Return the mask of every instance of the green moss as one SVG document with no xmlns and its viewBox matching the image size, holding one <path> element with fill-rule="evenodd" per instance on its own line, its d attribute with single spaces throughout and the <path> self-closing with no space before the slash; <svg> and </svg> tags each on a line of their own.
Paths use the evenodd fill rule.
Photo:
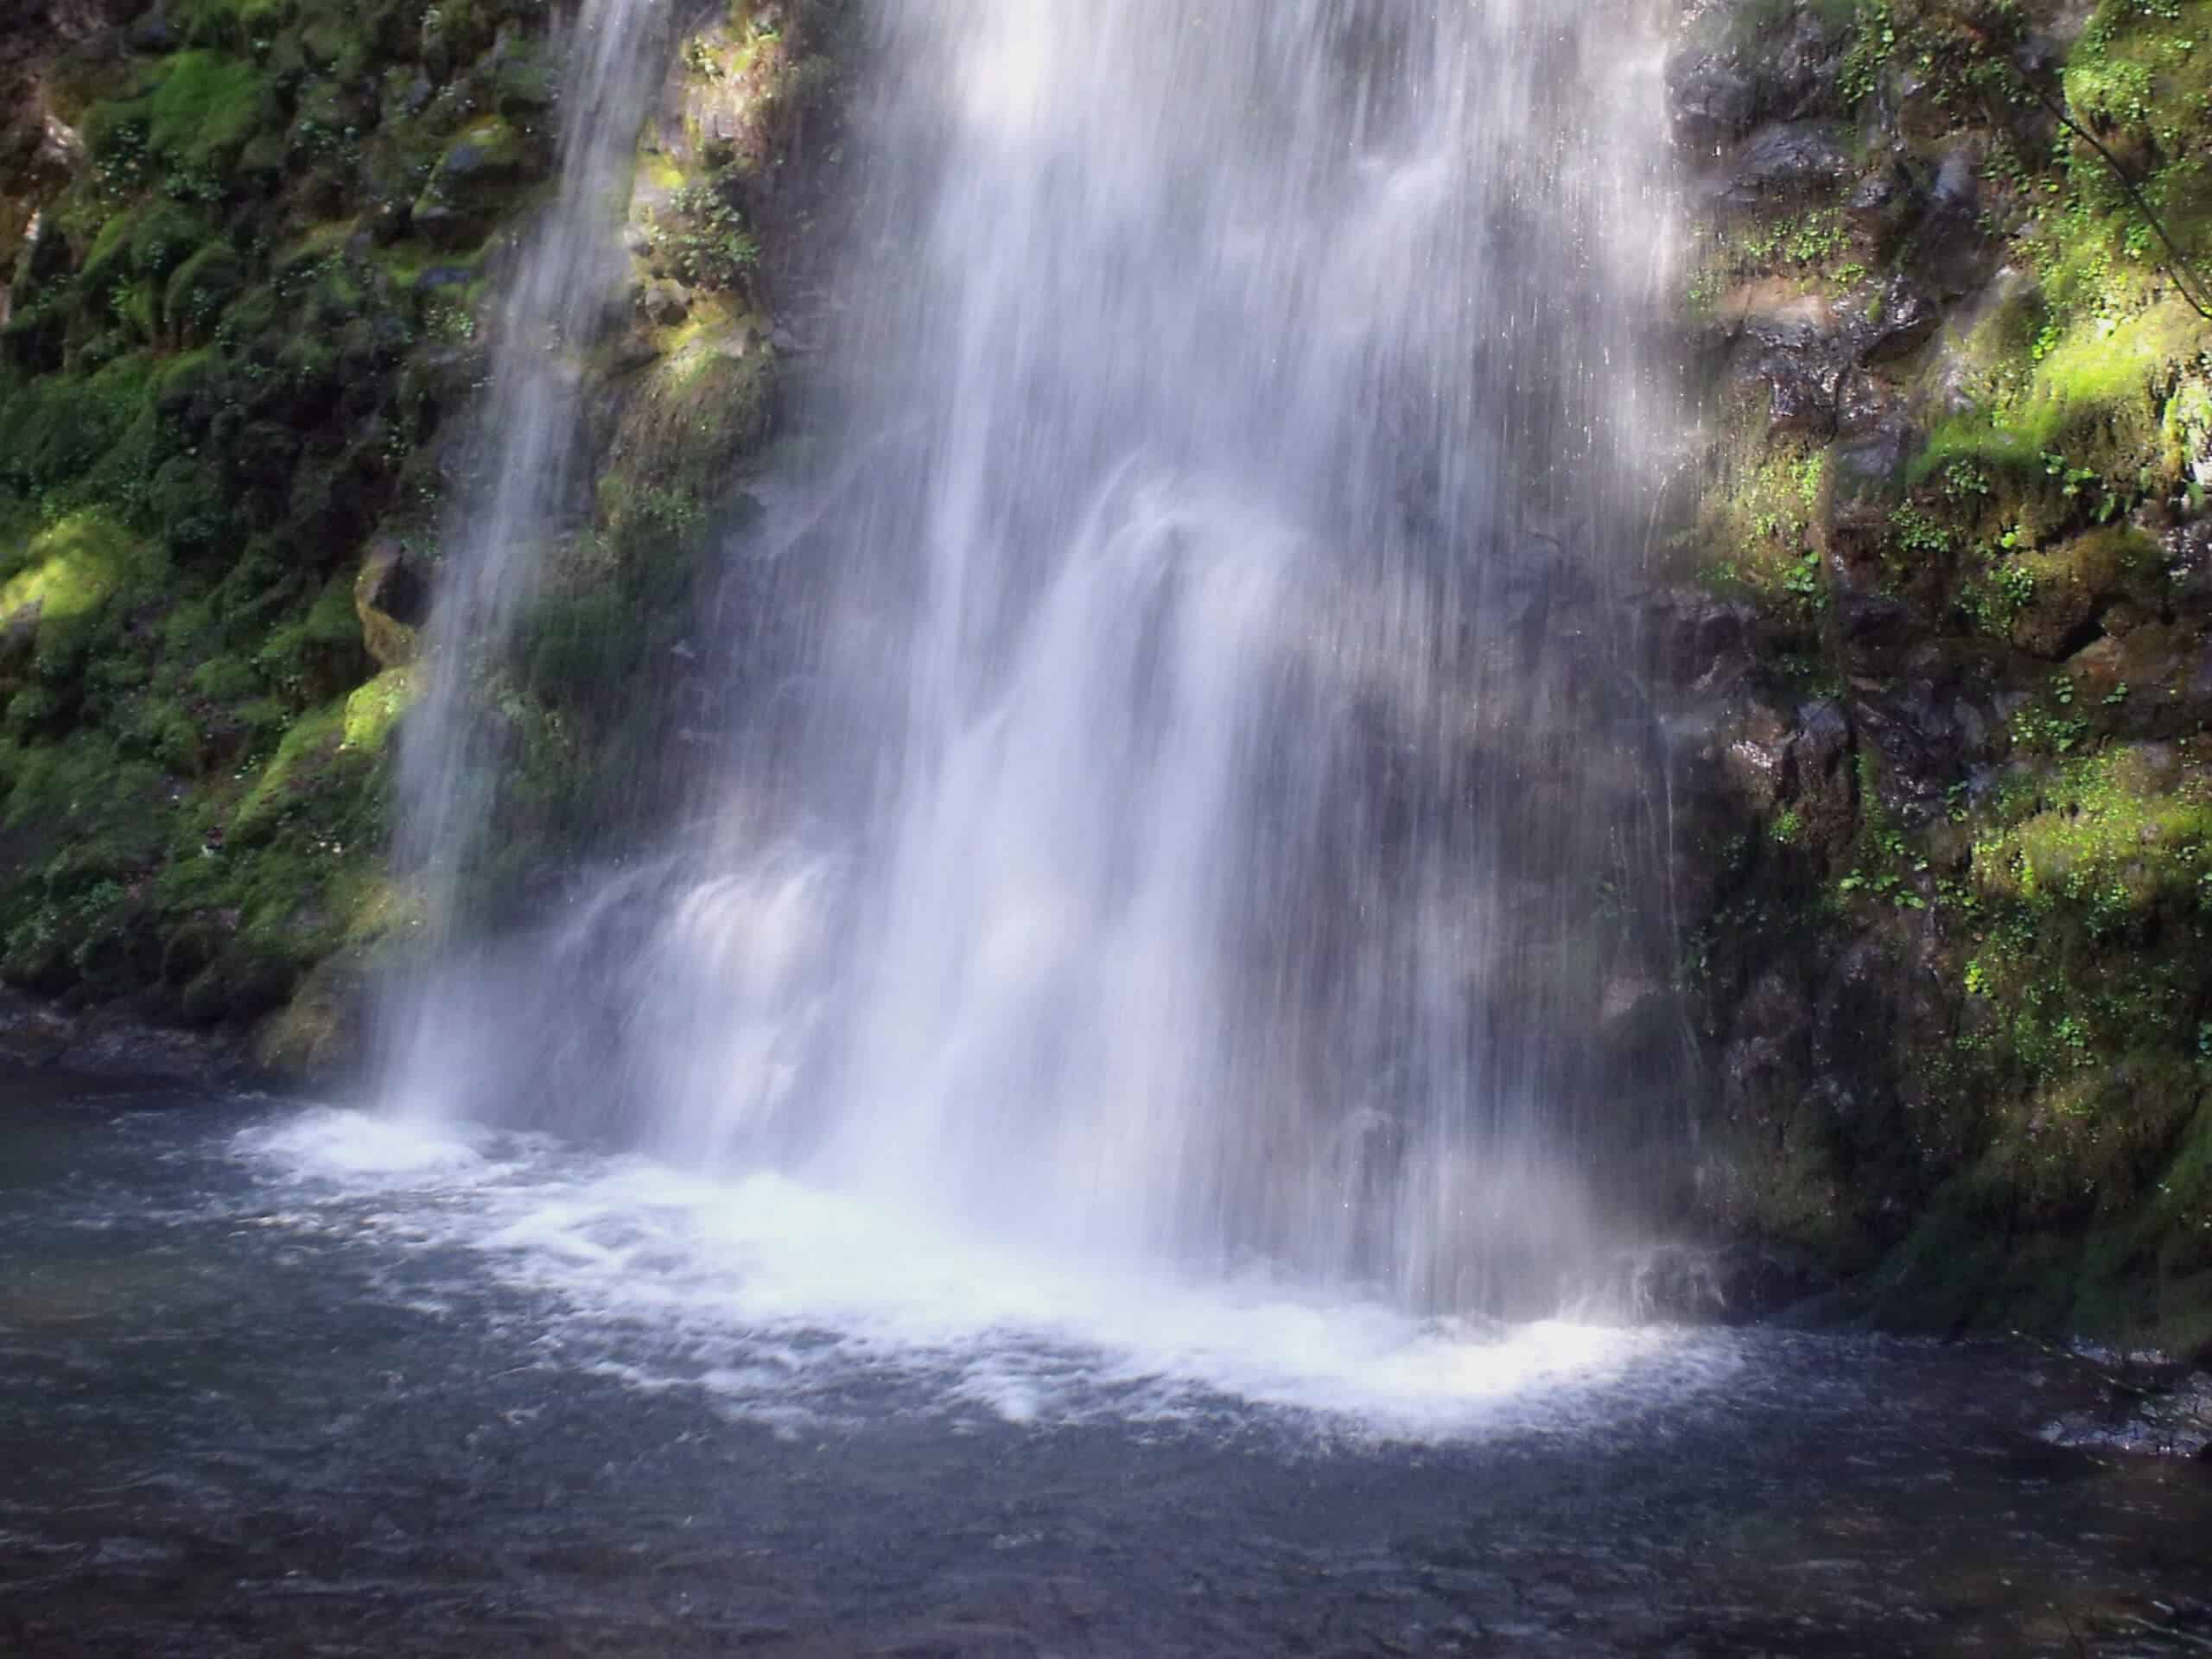
<svg viewBox="0 0 2212 1659">
<path fill-rule="evenodd" d="M 245 263 L 227 244 L 209 243 L 179 266 L 168 282 L 164 295 L 163 315 L 169 328 L 183 340 L 202 340 L 209 337 L 226 303 L 243 288 L 247 278 Z"/>
<path fill-rule="evenodd" d="M 346 751 L 374 755 L 384 752 L 403 716 L 412 705 L 420 689 L 412 666 L 404 665 L 385 671 L 351 694 L 346 701 L 342 728 L 341 748 Z"/>
<path fill-rule="evenodd" d="M 136 227 L 132 215 L 120 213 L 108 219 L 100 229 L 79 271 L 76 286 L 96 303 L 135 272 L 130 246 Z"/>
<path fill-rule="evenodd" d="M 473 123 L 447 147 L 412 210 L 416 229 L 439 247 L 460 247 L 479 242 L 492 223 L 512 207 L 518 189 L 528 185 L 541 169 L 540 157 L 520 128 L 502 117 L 487 117 Z"/>
<path fill-rule="evenodd" d="M 0 569 L 14 571 L 0 589 L 0 615 L 12 616 L 36 606 L 43 618 L 63 619 L 87 613 L 103 606 L 138 565 L 143 550 L 129 534 L 98 513 L 90 512 L 76 515 L 0 554 Z"/>
<path fill-rule="evenodd" d="M 2118 906 L 2120 912 L 2140 913 L 2166 901 L 2212 910 L 2212 789 L 2200 777 L 2161 775 L 2171 763 L 2124 746 L 2083 757 L 2018 788 L 2001 801 L 1996 823 L 1974 849 L 1974 878 L 1985 893 L 1996 896 Z"/>
<path fill-rule="evenodd" d="M 350 578 L 340 575 L 327 581 L 304 610 L 271 630 L 254 658 L 256 666 L 270 684 L 303 702 L 320 702 L 332 695 L 338 687 L 358 682 L 368 664 Z"/>
<path fill-rule="evenodd" d="M 131 268 L 138 275 L 159 279 L 165 276 L 181 264 L 210 234 L 207 226 L 199 215 L 175 203 L 155 200 L 130 217 L 128 246 Z"/>
<path fill-rule="evenodd" d="M 0 569 L 13 572 L 0 587 L 0 619 L 30 618 L 35 625 L 34 664 L 41 677 L 58 680 L 73 671 L 117 597 L 156 588 L 167 568 L 159 549 L 143 542 L 100 513 L 91 511 L 75 513 L 0 558 Z"/>
<path fill-rule="evenodd" d="M 2110 480 L 2125 491 L 2164 457 L 2163 428 L 2166 406 L 2177 385 L 2177 365 L 2212 342 L 2212 328 L 2179 302 L 2171 300 L 2120 322 L 2094 318 L 2063 331 L 2034 368 L 2018 396 L 1948 418 L 1936 429 L 1909 474 L 1915 484 L 1961 461 L 2031 480 L 2050 473 L 2052 456 Z"/>
<path fill-rule="evenodd" d="M 147 144 L 153 154 L 194 167 L 220 167 L 230 162 L 269 115 L 269 92 L 259 69 L 251 60 L 197 49 L 178 54 L 168 60 L 157 85 L 143 101 L 148 119 Z"/>
<path fill-rule="evenodd" d="M 275 753 L 259 772 L 231 819 L 230 839 L 242 848 L 267 842 L 288 817 L 313 814 L 320 798 L 344 789 L 347 699 L 342 698 L 296 719 L 285 732 Z"/>
<path fill-rule="evenodd" d="M 1810 629 L 1827 604 L 1827 588 L 1818 549 L 1817 518 L 1829 466 L 1824 445 L 1808 437 L 1770 435 L 1764 398 L 1753 394 L 1734 399 L 1722 411 L 1723 438 L 1715 454 L 1713 472 L 1699 499 L 1697 518 L 1671 550 L 1700 583 L 1726 597 L 1748 599 L 1793 629 Z"/>
<path fill-rule="evenodd" d="M 605 689 L 625 684 L 638 668 L 648 646 L 649 624 L 645 610 L 621 591 L 604 590 L 548 598 L 535 607 L 522 626 L 517 652 L 529 684 L 543 696 L 569 702 L 588 702 Z"/>
<path fill-rule="evenodd" d="M 111 363 L 90 376 L 57 375 L 0 385 L 0 477 L 34 497 L 79 482 L 140 416 L 157 366 L 151 357 L 137 353 Z"/>
</svg>

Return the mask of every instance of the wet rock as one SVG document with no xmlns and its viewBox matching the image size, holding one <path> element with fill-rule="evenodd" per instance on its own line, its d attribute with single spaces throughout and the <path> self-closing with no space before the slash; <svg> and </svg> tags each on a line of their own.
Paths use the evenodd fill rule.
<svg viewBox="0 0 2212 1659">
<path fill-rule="evenodd" d="M 1738 337 L 1729 372 L 1737 382 L 1761 385 L 1768 393 L 1770 432 L 1827 434 L 1835 428 L 1842 379 L 1852 358 L 1852 345 L 1833 306 L 1817 296 L 1744 292 L 1732 297 L 1731 310 Z"/>
<path fill-rule="evenodd" d="M 47 1002 L 12 991 L 0 989 L 0 1060 L 36 1069 L 54 1065 L 67 1049 L 74 1029 L 73 1021 Z"/>
<path fill-rule="evenodd" d="M 211 915 L 189 918 L 172 933 L 164 948 L 160 976 L 166 985 L 180 989 L 208 969 L 228 945 L 232 930 Z"/>
<path fill-rule="evenodd" d="M 2200 518 L 2169 531 L 2164 539 L 2171 601 L 2176 607 L 2196 615 L 2212 613 L 2212 519 Z"/>
<path fill-rule="evenodd" d="M 1841 365 L 1825 348 L 1826 341 L 1796 340 L 1776 344 L 1761 354 L 1756 370 L 1769 394 L 1769 430 L 1773 433 L 1828 434 L 1836 427 Z"/>
<path fill-rule="evenodd" d="M 1974 406 L 1975 380 L 2006 359 L 2013 339 L 2031 333 L 2034 315 L 2042 305 L 2039 283 L 2030 271 L 2005 265 L 1992 274 L 1969 301 L 1949 305 L 1921 382 L 1929 404 L 1938 413 L 1961 412 Z"/>
<path fill-rule="evenodd" d="M 1836 594 L 1839 639 L 1853 666 L 1863 669 L 1884 667 L 1922 635 L 1922 621 L 1909 602 L 1892 594 L 1845 587 Z"/>
<path fill-rule="evenodd" d="M 1665 72 L 1671 111 L 1678 138 L 1688 146 L 1709 153 L 1741 137 L 1762 120 L 1795 121 L 1832 106 L 1847 38 L 1847 28 L 1817 4 L 1798 4 L 1780 16 L 1757 20 L 1738 16 L 1727 7 L 1713 7 L 1700 16 L 1669 60 Z"/>
<path fill-rule="evenodd" d="M 43 611 L 43 601 L 34 600 L 0 620 L 0 668 L 14 669 L 27 664 L 35 652 L 40 622 Z"/>
<path fill-rule="evenodd" d="M 2031 583 L 2029 595 L 2010 632 L 2014 645 L 2036 656 L 2054 661 L 2070 658 L 2088 646 L 2098 633 L 2097 620 L 2107 601 L 2118 594 L 2131 553 L 2130 532 L 2101 531 L 2016 558 L 2015 563 Z"/>
<path fill-rule="evenodd" d="M 1757 1126 L 1787 1114 L 1796 1094 L 1802 1089 L 1811 1052 L 1812 1010 L 1794 976 L 1778 969 L 1768 969 L 1738 1002 L 1719 1065 L 1719 1102 L 1725 1114 L 1738 1124 Z"/>
<path fill-rule="evenodd" d="M 469 265 L 446 264 L 427 267 L 417 276 L 414 287 L 417 296 L 462 293 L 477 279 L 478 272 Z"/>
<path fill-rule="evenodd" d="M 1924 290 L 1901 276 L 1885 286 L 1876 306 L 1855 331 L 1856 357 L 1862 365 L 1887 364 L 1910 354 L 1932 339 L 1942 322 L 1942 311 Z"/>
<path fill-rule="evenodd" d="M 1931 817 L 1946 788 L 1959 777 L 1973 740 L 1956 715 L 1958 702 L 1942 683 L 1909 668 L 1887 680 L 1883 695 L 1856 697 L 1851 705 L 1854 727 L 1880 756 L 1892 801 L 1916 824 Z M 1985 723 L 1978 728 L 1986 738 L 1987 728 Z"/>
<path fill-rule="evenodd" d="M 1725 735 L 1720 752 L 1720 774 L 1732 795 L 1753 814 L 1764 817 L 1774 811 L 1781 802 L 1789 735 L 1789 723 L 1780 711 L 1764 703 L 1753 703 Z"/>
<path fill-rule="evenodd" d="M 1754 610 L 1749 605 L 1719 600 L 1698 589 L 1683 589 L 1656 595 L 1651 602 L 1654 671 L 1663 683 L 1687 690 L 1715 685 L 1741 671 L 1750 663 Z"/>
<path fill-rule="evenodd" d="M 1822 123 L 1778 123 L 1761 128 L 1743 146 L 1731 163 L 1719 196 L 1726 207 L 1746 209 L 1804 200 L 1833 190 L 1851 171 L 1850 156 L 1831 127 Z"/>
<path fill-rule="evenodd" d="M 227 1044 L 217 1038 L 153 1025 L 122 1007 L 111 1006 L 85 1015 L 72 1029 L 68 1044 L 54 1062 L 61 1069 L 91 1076 L 200 1082 L 228 1075 L 235 1070 L 234 1055 Z"/>
<path fill-rule="evenodd" d="M 1827 551 L 1833 556 L 1852 560 L 1879 549 L 1888 537 L 1891 512 L 1904 499 L 1904 474 L 1913 448 L 1913 433 L 1902 418 L 1885 422 L 1863 435 L 1837 444 L 1830 452 L 1822 505 L 1822 531 Z"/>
<path fill-rule="evenodd" d="M 1847 200 L 1846 213 L 1853 230 L 1866 239 L 1878 257 L 1887 257 L 1928 205 L 1926 195 L 1914 175 L 1901 161 L 1893 160 L 1863 176 Z"/>
<path fill-rule="evenodd" d="M 479 62 L 472 74 L 480 84 L 490 86 L 494 103 L 502 113 L 512 116 L 534 114 L 551 108 L 558 99 L 558 68 L 539 43 L 524 38 L 510 25 L 502 27 L 493 47 Z"/>
<path fill-rule="evenodd" d="M 436 246 L 463 247 L 480 239 L 504 210 L 517 188 L 528 182 L 538 171 L 537 159 L 518 130 L 503 118 L 489 118 L 474 123 L 447 149 L 410 214 L 415 228 Z"/>
<path fill-rule="evenodd" d="M 1666 1076 L 1680 1051 L 1683 1027 L 1680 1004 L 1669 989 L 1656 978 L 1639 973 L 1620 973 L 1608 980 L 1599 1001 L 1595 1036 L 1608 1068 L 1608 1075 L 1628 1077 Z"/>
<path fill-rule="evenodd" d="M 152 55 L 163 55 L 178 49 L 182 43 L 175 28 L 168 16 L 166 7 L 158 7 L 133 22 L 125 32 L 125 41 L 133 52 Z"/>
<path fill-rule="evenodd" d="M 1738 1242 L 1716 1246 L 1666 1245 L 1642 1253 L 1622 1265 L 1628 1305 L 1637 1319 L 1675 1323 L 1739 1325 L 1766 1319 L 1833 1288 L 1833 1279 L 1796 1254 L 1754 1243 Z"/>
<path fill-rule="evenodd" d="M 1784 785 L 1787 801 L 1800 819 L 1802 843 L 1832 860 L 1842 857 L 1856 835 L 1858 808 L 1853 728 L 1842 709 L 1832 701 L 1809 702 L 1798 711 L 1796 728 L 1787 746 Z"/>
<path fill-rule="evenodd" d="M 609 350 L 608 365 L 612 372 L 618 375 L 631 373 L 652 365 L 664 354 L 664 347 L 651 329 L 640 323 L 625 330 Z"/>
<path fill-rule="evenodd" d="M 413 660 L 417 647 L 416 631 L 427 614 L 429 598 L 429 582 L 420 566 L 402 543 L 387 538 L 374 544 L 365 559 L 354 587 L 354 606 L 361 627 L 364 645 L 372 658 L 382 668 L 397 667 Z"/>
<path fill-rule="evenodd" d="M 340 955 L 318 964 L 299 981 L 283 1006 L 273 1011 L 253 1028 L 251 1052 L 256 1065 L 279 1077 L 327 1080 L 357 1071 L 366 1059 L 372 983 L 364 962 L 356 955 Z"/>
<path fill-rule="evenodd" d="M 190 1025 L 205 1026 L 226 1021 L 251 1021 L 284 1006 L 300 976 L 294 963 L 268 952 L 233 944 L 184 988 L 181 1005 L 181 1017 Z"/>
<path fill-rule="evenodd" d="M 1978 175 L 1981 156 L 1973 149 L 1961 143 L 1946 153 L 1939 165 L 1925 213 L 1916 228 L 1915 270 L 1920 279 L 1944 296 L 1955 299 L 1974 292 L 1989 279 L 1992 241 L 1981 221 L 1981 204 Z"/>
<path fill-rule="evenodd" d="M 639 306 L 645 315 L 657 327 L 676 327 L 685 321 L 690 312 L 690 297 L 687 289 L 679 283 L 671 280 L 658 280 L 647 283 L 640 295 Z"/>
</svg>

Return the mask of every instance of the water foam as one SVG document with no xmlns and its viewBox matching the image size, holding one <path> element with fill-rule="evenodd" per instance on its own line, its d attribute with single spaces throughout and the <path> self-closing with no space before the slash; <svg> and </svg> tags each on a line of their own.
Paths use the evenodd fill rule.
<svg viewBox="0 0 2212 1659">
<path fill-rule="evenodd" d="M 620 1376 L 639 1388 L 696 1387 L 735 1414 L 791 1430 L 894 1412 L 982 1414 L 1012 1423 L 1217 1421 L 1253 1406 L 1301 1415 L 1332 1433 L 1415 1440 L 1519 1428 L 1570 1428 L 1682 1398 L 1726 1375 L 1736 1363 L 1726 1343 L 1678 1330 L 1548 1323 L 1495 1326 L 1415 1319 L 1379 1302 L 1315 1292 L 1255 1272 L 1211 1283 L 1097 1260 L 1016 1253 L 922 1215 L 767 1172 L 706 1178 L 634 1156 L 586 1153 L 545 1139 L 321 1109 L 244 1133 L 236 1150 L 283 1193 L 292 1224 L 350 1227 L 384 1244 L 465 1249 L 496 1284 L 532 1294 L 563 1363 Z"/>
</svg>

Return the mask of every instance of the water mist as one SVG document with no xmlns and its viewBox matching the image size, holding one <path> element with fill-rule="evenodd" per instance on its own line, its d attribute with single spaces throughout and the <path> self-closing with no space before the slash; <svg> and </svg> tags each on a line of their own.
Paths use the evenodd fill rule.
<svg viewBox="0 0 2212 1659">
<path fill-rule="evenodd" d="M 1618 1196 L 1676 1132 L 1662 924 L 1644 873 L 1658 830 L 1622 598 L 1641 557 L 1639 434 L 1661 414 L 1637 346 L 1667 246 L 1656 7 L 1620 0 L 1491 0 L 1430 7 L 1335 0 L 890 0 L 874 10 L 849 169 L 866 181 L 805 400 L 831 462 L 762 482 L 765 518 L 724 549 L 729 580 L 698 620 L 728 715 L 689 765 L 688 810 L 647 835 L 542 932 L 447 976 L 409 1035 L 402 1090 L 711 1166 L 770 1166 L 1052 1257 L 1357 1285 L 1414 1307 L 1543 1312 L 1612 1240 Z M 548 434 L 510 433 L 460 598 L 442 609 L 442 648 L 502 627 L 528 592 L 505 562 L 512 524 L 558 496 L 563 396 L 502 380 Z M 481 758 L 439 739 L 410 742 L 415 833 L 452 847 Z M 599 144 L 573 133 L 562 203 L 531 268 L 589 273 Z"/>
</svg>

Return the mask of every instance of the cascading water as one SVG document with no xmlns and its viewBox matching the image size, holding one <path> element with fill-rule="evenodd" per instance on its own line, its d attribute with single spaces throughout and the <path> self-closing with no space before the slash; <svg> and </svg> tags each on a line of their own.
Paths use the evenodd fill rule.
<svg viewBox="0 0 2212 1659">
<path fill-rule="evenodd" d="M 528 237 L 497 327 L 493 378 L 466 465 L 467 480 L 443 538 L 448 549 L 427 641 L 430 667 L 420 705 L 410 713 L 400 752 L 398 864 L 417 879 L 432 950 L 449 948 L 458 911 L 458 884 L 485 831 L 503 743 L 479 706 L 483 676 L 535 592 L 538 559 L 575 486 L 580 431 L 581 353 L 599 334 L 626 268 L 617 232 L 639 126 L 662 70 L 667 22 L 664 0 L 584 0 L 564 41 L 559 188 Z M 443 1046 L 437 999 L 400 991 L 386 1008 L 385 1045 L 397 1056 L 422 1056 Z"/>
<path fill-rule="evenodd" d="M 816 398 L 840 461 L 826 480 L 779 481 L 766 524 L 731 546 L 731 594 L 774 616 L 702 617 L 702 636 L 729 638 L 728 741 L 662 851 L 585 894 L 556 930 L 444 982 L 407 1063 L 466 1109 L 635 1139 L 688 1161 L 772 1163 L 903 1208 L 957 1216 L 1027 1250 L 1368 1283 L 1414 1306 L 1545 1308 L 1605 1236 L 1605 1178 L 1672 1136 L 1660 929 L 1638 880 L 1653 833 L 1629 647 L 1608 602 L 1637 561 L 1637 318 L 1663 265 L 1663 141 L 1654 29 L 1640 0 L 886 0 L 859 143 L 868 190 Z M 466 814 L 466 749 L 429 747 L 416 794 Z M 495 552 L 479 568 L 500 597 L 451 607 L 446 632 L 495 627 L 514 601 Z M 500 464 L 525 505 L 550 498 L 551 439 Z M 563 184 L 588 197 L 584 139 Z M 514 542 L 495 505 L 483 540 Z"/>
</svg>

